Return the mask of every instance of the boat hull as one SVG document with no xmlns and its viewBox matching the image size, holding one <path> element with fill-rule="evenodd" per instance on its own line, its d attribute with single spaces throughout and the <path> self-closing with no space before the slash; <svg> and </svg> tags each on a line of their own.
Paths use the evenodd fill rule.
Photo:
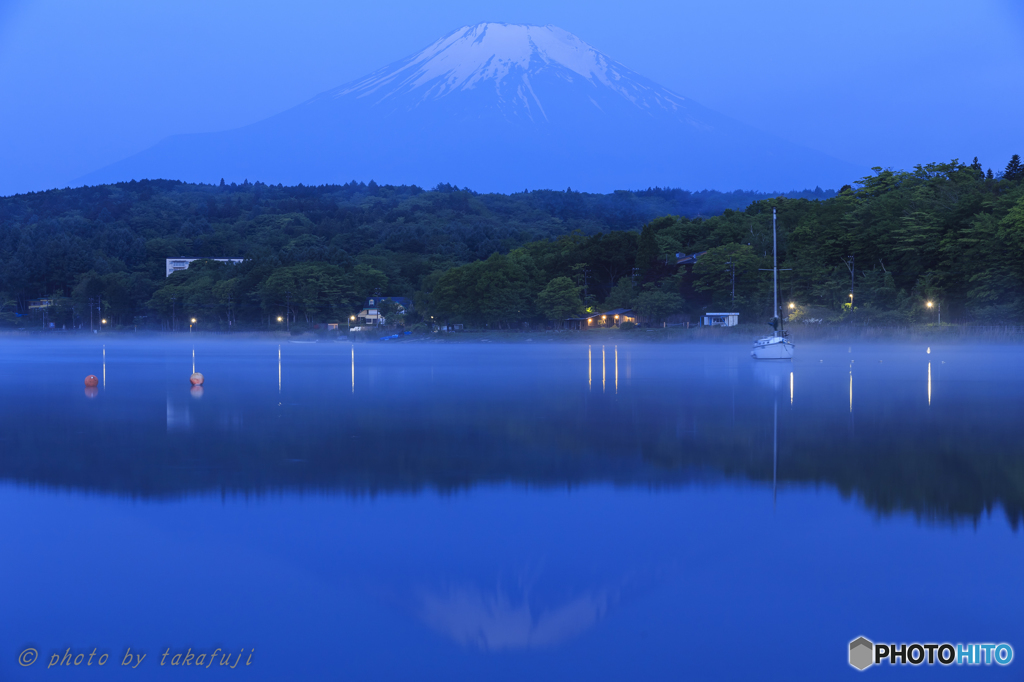
<svg viewBox="0 0 1024 682">
<path fill-rule="evenodd" d="M 781 337 L 767 337 L 756 342 L 750 355 L 755 359 L 764 360 L 792 360 L 794 354 L 795 346 L 785 338 Z"/>
</svg>

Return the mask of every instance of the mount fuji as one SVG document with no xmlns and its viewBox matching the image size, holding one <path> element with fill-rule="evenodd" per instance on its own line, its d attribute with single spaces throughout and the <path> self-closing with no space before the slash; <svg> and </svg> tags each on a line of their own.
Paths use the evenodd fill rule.
<svg viewBox="0 0 1024 682">
<path fill-rule="evenodd" d="M 819 186 L 838 187 L 866 174 L 864 169 L 785 141 L 717 113 L 660 86 L 602 54 L 576 36 L 556 27 L 486 23 L 458 29 L 416 54 L 253 125 L 224 132 L 172 136 L 153 147 L 80 179 L 90 184 L 149 178 L 179 179 L 192 182 L 243 181 L 319 184 L 358 180 L 429 187 L 444 182 L 483 191 L 506 192 L 547 188 L 601 192 L 657 186 L 775 191 Z"/>
</svg>

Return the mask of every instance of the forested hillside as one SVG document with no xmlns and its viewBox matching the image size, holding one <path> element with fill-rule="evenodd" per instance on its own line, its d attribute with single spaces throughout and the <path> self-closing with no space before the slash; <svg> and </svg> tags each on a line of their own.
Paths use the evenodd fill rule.
<svg viewBox="0 0 1024 682">
<path fill-rule="evenodd" d="M 157 181 L 56 191 L 0 199 L 0 288 L 4 295 L 3 323 L 26 327 L 42 323 L 27 309 L 30 298 L 54 297 L 47 319 L 68 327 L 88 321 L 89 299 L 98 300 L 116 325 L 167 328 L 170 318 L 197 317 L 205 329 L 271 327 L 288 305 L 295 325 L 344 320 L 375 293 L 414 298 L 417 312 L 407 322 L 428 317 L 495 328 L 552 322 L 589 310 L 633 307 L 648 323 L 714 308 L 732 308 L 750 319 L 768 318 L 770 307 L 771 210 L 778 207 L 780 279 L 784 299 L 798 316 L 810 313 L 836 321 L 895 323 L 933 320 L 941 305 L 944 321 L 999 323 L 1024 320 L 1024 172 L 1016 155 L 1001 174 L 983 173 L 979 162 L 928 164 L 905 173 L 882 169 L 833 195 L 818 191 L 787 198 L 656 189 L 601 195 L 549 191 L 487 196 L 443 185 L 431 190 L 356 184 L 332 187 L 208 186 Z M 165 259 L 178 256 L 245 257 L 240 266 L 203 261 L 165 279 Z M 679 254 L 696 254 L 696 263 L 678 265 Z"/>
<path fill-rule="evenodd" d="M 660 214 L 711 215 L 742 207 L 767 195 L 750 192 L 689 191 L 659 188 L 602 195 L 565 191 L 534 191 L 509 195 L 483 194 L 442 184 L 428 192 L 419 188 L 350 183 L 344 186 L 286 187 L 255 184 L 209 186 L 157 180 L 51 191 L 0 198 L 0 325 L 27 327 L 42 325 L 42 316 L 29 315 L 29 300 L 46 297 L 56 301 L 46 318 L 58 327 L 88 324 L 90 298 L 114 326 L 165 327 L 175 311 L 178 319 L 195 316 L 208 328 L 218 328 L 232 318 L 239 326 L 257 328 L 281 314 L 289 293 L 296 322 L 348 315 L 374 292 L 414 297 L 434 273 L 531 242 L 576 232 L 587 235 L 637 229 Z M 165 280 L 165 259 L 177 257 L 245 257 L 246 263 L 235 267 L 205 262 Z M 815 189 L 793 195 L 825 198 L 835 193 Z"/>
</svg>

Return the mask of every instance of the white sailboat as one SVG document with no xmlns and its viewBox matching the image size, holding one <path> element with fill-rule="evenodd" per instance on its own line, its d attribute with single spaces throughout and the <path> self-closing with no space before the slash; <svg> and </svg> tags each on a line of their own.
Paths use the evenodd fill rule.
<svg viewBox="0 0 1024 682">
<path fill-rule="evenodd" d="M 783 323 L 779 305 L 778 292 L 777 236 L 776 227 L 777 209 L 773 206 L 773 297 L 774 303 L 772 323 L 773 331 L 771 335 L 763 337 L 755 341 L 751 354 L 752 358 L 766 360 L 770 359 L 789 360 L 793 358 L 795 346 L 789 339 L 789 332 L 783 329 Z"/>
</svg>

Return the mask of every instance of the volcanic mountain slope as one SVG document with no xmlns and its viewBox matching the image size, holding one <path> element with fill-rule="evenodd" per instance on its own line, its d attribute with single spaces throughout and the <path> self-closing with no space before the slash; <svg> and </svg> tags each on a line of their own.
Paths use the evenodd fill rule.
<svg viewBox="0 0 1024 682">
<path fill-rule="evenodd" d="M 268 182 L 319 184 L 357 180 L 428 186 L 444 181 L 477 190 L 504 192 L 544 188 L 608 191 L 661 185 L 689 188 L 781 190 L 845 184 L 865 174 L 863 169 L 781 140 L 725 117 L 654 83 L 605 56 L 575 36 L 559 28 L 487 23 L 461 28 L 414 55 L 356 81 L 321 94 L 292 109 L 252 125 L 227 132 L 174 136 L 147 150 L 82 178 L 89 184 L 158 177 L 202 182 L 257 180 Z"/>
</svg>

